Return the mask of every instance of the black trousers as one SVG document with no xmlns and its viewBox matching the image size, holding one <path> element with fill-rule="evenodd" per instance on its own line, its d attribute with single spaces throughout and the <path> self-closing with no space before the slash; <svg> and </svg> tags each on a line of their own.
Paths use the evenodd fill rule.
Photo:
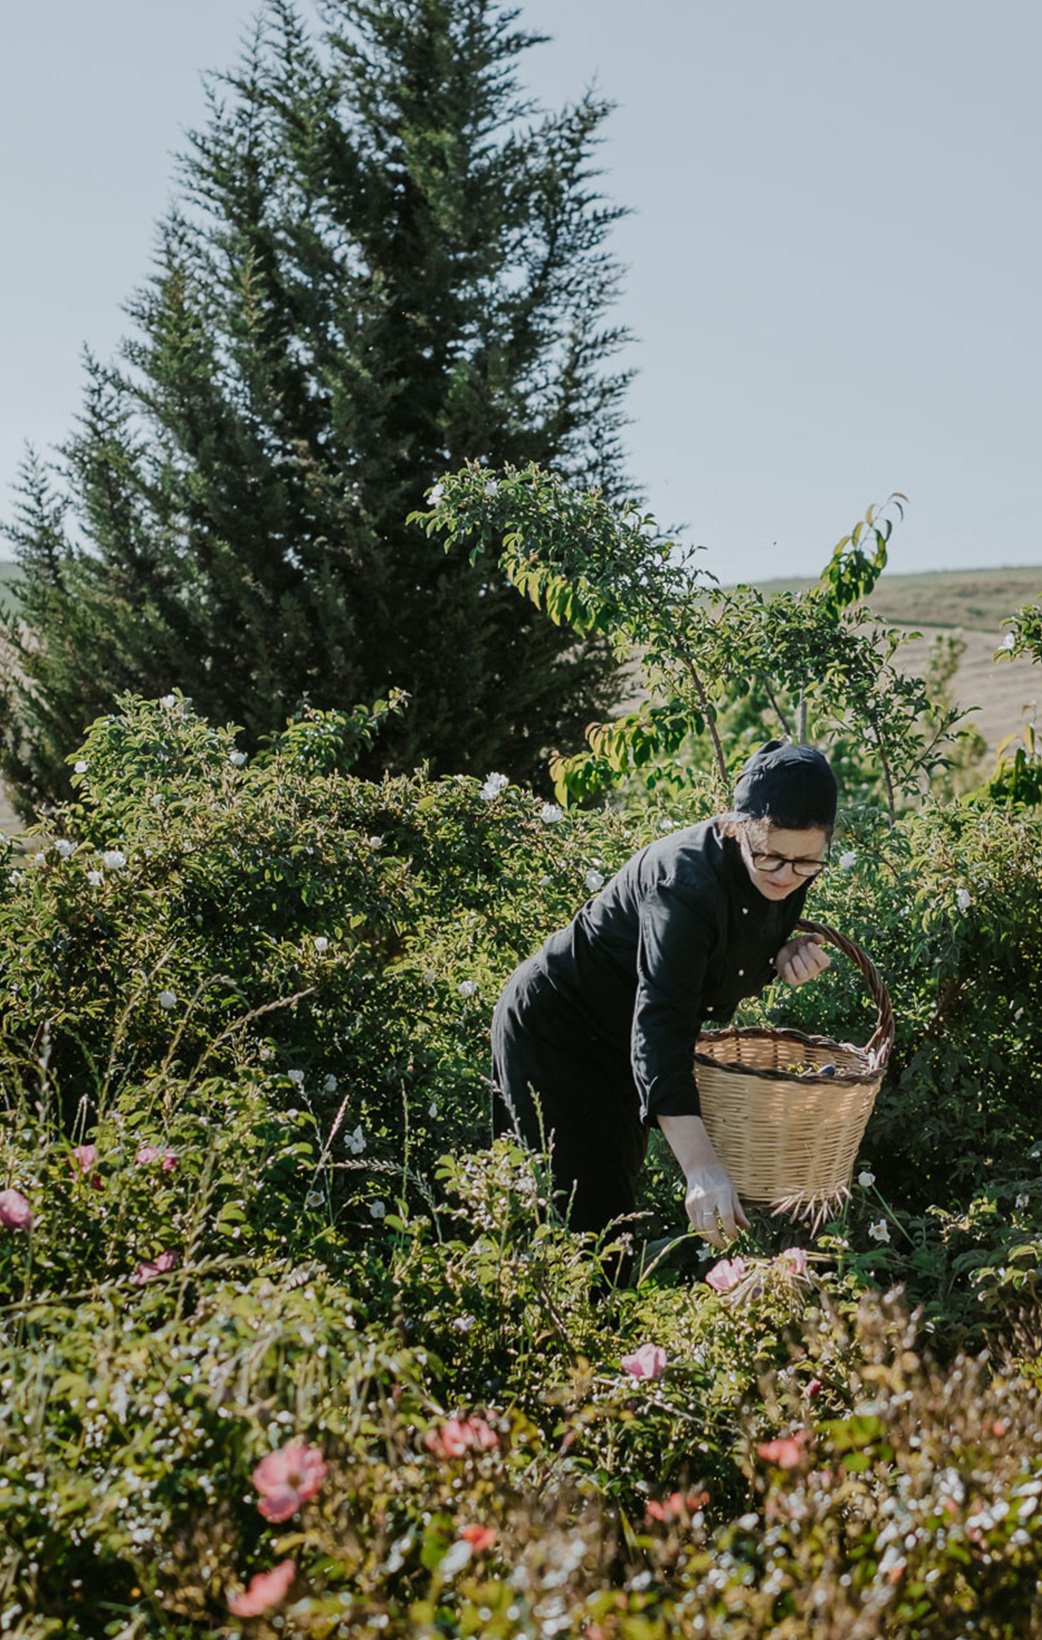
<svg viewBox="0 0 1042 1640">
<path fill-rule="evenodd" d="M 554 1192 L 573 1230 L 600 1232 L 615 1218 L 634 1212 L 636 1185 L 646 1150 L 647 1136 L 630 1067 L 628 1048 L 594 1035 L 577 1023 L 574 1013 L 530 960 L 515 972 L 496 1005 L 492 1024 L 494 1136 L 512 1133 L 534 1150 L 550 1145 Z"/>
</svg>

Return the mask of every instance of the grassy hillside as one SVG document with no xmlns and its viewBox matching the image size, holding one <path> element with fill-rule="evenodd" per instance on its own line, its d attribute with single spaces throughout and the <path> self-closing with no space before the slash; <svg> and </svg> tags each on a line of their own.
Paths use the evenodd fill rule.
<svg viewBox="0 0 1042 1640">
<path fill-rule="evenodd" d="M 1042 599 L 1042 566 L 899 574 L 885 572 L 869 600 L 871 607 L 887 620 L 923 627 L 953 627 L 1001 633 L 1003 620 L 1018 606 Z M 767 580 L 759 584 L 764 593 L 794 591 L 811 584 L 811 578 Z"/>
</svg>

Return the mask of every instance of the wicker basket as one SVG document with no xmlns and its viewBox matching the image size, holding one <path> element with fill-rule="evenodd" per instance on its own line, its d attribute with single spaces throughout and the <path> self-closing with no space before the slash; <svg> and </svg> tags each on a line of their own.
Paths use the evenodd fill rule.
<svg viewBox="0 0 1042 1640">
<path fill-rule="evenodd" d="M 878 1023 L 866 1047 L 860 1048 L 789 1029 L 729 1028 L 701 1033 L 694 1058 L 703 1117 L 716 1151 L 729 1172 L 740 1197 L 752 1203 L 794 1206 L 827 1202 L 847 1189 L 859 1147 L 888 1061 L 894 1038 L 893 1013 L 884 983 L 868 957 L 850 941 L 826 925 L 801 920 L 798 930 L 820 935 L 852 960 L 865 980 L 878 1011 Z M 797 1065 L 817 1068 L 801 1072 L 790 1068 Z"/>
</svg>

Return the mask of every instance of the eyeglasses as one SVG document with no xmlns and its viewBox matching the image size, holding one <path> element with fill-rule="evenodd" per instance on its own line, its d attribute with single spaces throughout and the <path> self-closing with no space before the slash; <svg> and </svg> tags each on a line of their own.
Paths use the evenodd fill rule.
<svg viewBox="0 0 1042 1640">
<path fill-rule="evenodd" d="M 804 858 L 796 858 L 753 852 L 751 856 L 754 866 L 759 870 L 767 874 L 773 874 L 781 871 L 785 866 L 789 866 L 799 878 L 813 879 L 827 868 L 828 860 Z"/>
</svg>

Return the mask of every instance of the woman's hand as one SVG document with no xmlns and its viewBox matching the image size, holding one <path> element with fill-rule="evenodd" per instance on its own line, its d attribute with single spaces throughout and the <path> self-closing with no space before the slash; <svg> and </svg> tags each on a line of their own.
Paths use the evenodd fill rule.
<svg viewBox="0 0 1042 1640">
<path fill-rule="evenodd" d="M 726 1168 L 719 1162 L 695 1168 L 688 1173 L 685 1204 L 688 1216 L 695 1231 L 706 1238 L 712 1246 L 722 1249 L 739 1235 L 739 1228 L 748 1228 L 749 1224 Z"/>
<path fill-rule="evenodd" d="M 816 977 L 830 966 L 831 959 L 826 951 L 821 948 L 821 935 L 803 935 L 789 940 L 778 952 L 774 960 L 774 966 L 779 976 L 790 985 L 797 986 Z"/>
</svg>

